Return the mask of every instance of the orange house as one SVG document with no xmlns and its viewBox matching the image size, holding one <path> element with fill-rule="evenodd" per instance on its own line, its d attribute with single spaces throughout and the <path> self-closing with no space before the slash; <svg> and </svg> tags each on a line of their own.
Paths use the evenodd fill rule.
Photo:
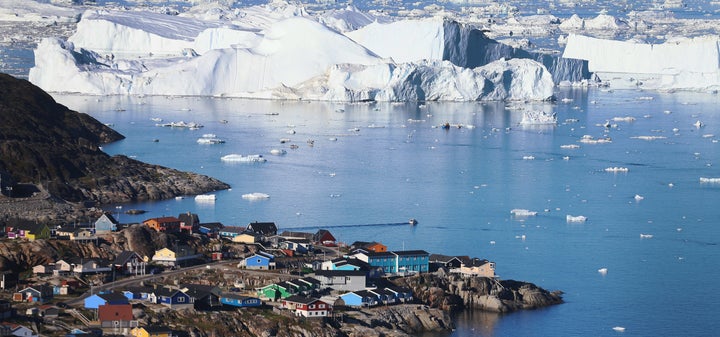
<svg viewBox="0 0 720 337">
<path fill-rule="evenodd" d="M 378 242 L 372 242 L 362 248 L 368 249 L 366 250 L 378 253 L 387 252 L 387 246 L 384 245 Z"/>
<path fill-rule="evenodd" d="M 153 218 L 143 221 L 143 224 L 159 232 L 178 232 L 181 226 L 181 222 L 178 218 L 174 217 L 161 217 L 157 218 Z"/>
</svg>

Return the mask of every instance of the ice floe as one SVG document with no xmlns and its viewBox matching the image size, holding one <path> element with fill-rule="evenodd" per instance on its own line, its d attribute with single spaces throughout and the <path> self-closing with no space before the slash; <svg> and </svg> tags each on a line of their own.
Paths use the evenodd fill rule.
<svg viewBox="0 0 720 337">
<path fill-rule="evenodd" d="M 604 169 L 605 172 L 618 173 L 625 173 L 629 172 L 629 169 L 625 167 L 608 167 Z"/>
<path fill-rule="evenodd" d="M 241 196 L 243 199 L 250 200 L 259 200 L 266 199 L 270 198 L 270 195 L 268 194 L 258 192 L 254 192 L 252 193 L 244 194 Z"/>
<path fill-rule="evenodd" d="M 570 215 L 566 215 L 566 222 L 571 223 L 584 223 L 587 219 L 587 217 L 581 215 L 577 216 Z"/>
<path fill-rule="evenodd" d="M 522 217 L 535 216 L 537 215 L 537 211 L 533 211 L 526 209 L 513 209 L 509 212 L 512 214 L 517 217 Z"/>
<path fill-rule="evenodd" d="M 229 154 L 222 157 L 221 156 L 221 160 L 227 162 L 236 162 L 257 163 L 261 163 L 267 161 L 263 156 L 258 154 L 252 155 L 247 155 L 233 154 Z"/>
</svg>

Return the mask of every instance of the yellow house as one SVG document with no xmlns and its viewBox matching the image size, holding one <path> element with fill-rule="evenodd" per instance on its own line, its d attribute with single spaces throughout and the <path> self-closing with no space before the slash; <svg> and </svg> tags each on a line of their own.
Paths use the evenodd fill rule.
<svg viewBox="0 0 720 337">
<path fill-rule="evenodd" d="M 259 238 L 257 235 L 255 235 L 247 233 L 243 233 L 233 237 L 232 241 L 238 243 L 240 243 L 253 244 L 258 242 Z"/>
<path fill-rule="evenodd" d="M 172 337 L 172 329 L 165 327 L 153 326 L 151 327 L 136 327 L 131 330 L 131 336 L 140 337 Z"/>
<path fill-rule="evenodd" d="M 188 246 L 179 246 L 174 250 L 167 248 L 163 248 L 159 250 L 156 250 L 151 260 L 160 264 L 174 266 L 180 264 L 180 262 L 198 257 L 198 255 L 195 255 L 195 250 Z"/>
<path fill-rule="evenodd" d="M 493 278 L 495 277 L 495 263 L 484 259 L 474 258 L 464 263 L 460 266 L 459 270 L 452 270 L 454 271 L 458 271 L 460 274 L 468 276 L 479 276 Z"/>
</svg>

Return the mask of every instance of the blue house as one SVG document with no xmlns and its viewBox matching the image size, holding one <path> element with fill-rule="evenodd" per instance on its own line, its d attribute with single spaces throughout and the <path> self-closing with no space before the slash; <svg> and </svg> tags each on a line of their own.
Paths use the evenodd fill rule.
<svg viewBox="0 0 720 337">
<path fill-rule="evenodd" d="M 243 264 L 245 268 L 250 269 L 259 269 L 266 270 L 275 268 L 274 256 L 268 253 L 262 252 L 260 251 L 255 254 L 251 256 L 246 258 L 241 264 Z"/>
<path fill-rule="evenodd" d="M 167 306 L 173 309 L 192 309 L 194 305 L 192 300 L 190 296 L 179 289 L 175 289 L 166 287 L 161 287 L 163 288 L 156 289 L 155 294 L 157 303 Z"/>
<path fill-rule="evenodd" d="M 105 212 L 94 222 L 95 232 L 98 234 L 107 233 L 117 231 L 118 226 L 119 222 L 109 213 Z"/>
<path fill-rule="evenodd" d="M 43 303 L 53 298 L 53 288 L 47 285 L 37 285 L 25 288 L 17 292 L 13 297 L 17 301 L 21 301 Z"/>
<path fill-rule="evenodd" d="M 216 237 L 224 226 L 222 223 L 217 222 L 214 222 L 210 223 L 203 223 L 199 224 L 198 231 L 202 234 L 212 237 Z"/>
<path fill-rule="evenodd" d="M 128 299 L 123 293 L 117 292 L 111 292 L 107 293 L 101 293 L 95 294 L 85 298 L 84 303 L 84 308 L 89 309 L 98 309 L 102 305 L 108 305 L 129 304 Z"/>
<path fill-rule="evenodd" d="M 423 250 L 409 250 L 406 251 L 372 252 L 357 252 L 354 256 L 366 262 L 371 266 L 381 268 L 386 273 L 394 274 L 409 273 L 419 273 L 428 272 L 429 268 L 429 253 Z"/>
<path fill-rule="evenodd" d="M 342 295 L 340 297 L 344 302 L 346 306 L 363 307 L 368 307 L 377 305 L 380 303 L 377 295 L 370 292 L 366 290 L 358 290 L 360 291 L 349 292 Z"/>
<path fill-rule="evenodd" d="M 262 301 L 259 298 L 239 295 L 231 293 L 222 293 L 220 296 L 220 302 L 224 305 L 235 307 L 258 307 L 262 305 Z"/>
<path fill-rule="evenodd" d="M 129 300 L 149 300 L 151 295 L 154 291 L 154 289 L 150 287 L 129 287 L 122 291 L 123 295 Z"/>
</svg>

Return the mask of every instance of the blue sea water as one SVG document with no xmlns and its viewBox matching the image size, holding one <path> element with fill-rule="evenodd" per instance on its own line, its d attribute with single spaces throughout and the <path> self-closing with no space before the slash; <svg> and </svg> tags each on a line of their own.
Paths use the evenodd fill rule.
<svg viewBox="0 0 720 337">
<path fill-rule="evenodd" d="M 193 211 L 203 221 L 243 226 L 252 221 L 275 221 L 281 230 L 329 228 L 340 241 L 375 240 L 387 244 L 390 249 L 423 249 L 432 253 L 475 256 L 495 261 L 500 278 L 530 281 L 549 290 L 563 290 L 566 303 L 544 309 L 501 315 L 477 312 L 460 313 L 453 336 L 711 336 L 719 329 L 720 295 L 713 287 L 720 274 L 717 262 L 720 257 L 720 184 L 702 184 L 700 177 L 720 178 L 720 117 L 717 112 L 718 95 L 702 93 L 660 93 L 590 89 L 558 90 L 556 103 L 504 103 L 350 104 L 185 97 L 103 97 L 54 95 L 61 104 L 91 115 L 127 136 L 125 140 L 103 146 L 106 153 L 128 155 L 147 162 L 209 175 L 233 185 L 231 190 L 218 192 L 215 203 L 197 203 L 191 196 L 183 199 L 107 206 L 124 222 L 142 221 L 147 218 Z M 520 126 L 521 108 L 557 112 L 558 126 L 528 127 Z M 219 158 L 229 154 L 263 154 L 267 163 L 225 163 Z M 151 118 L 204 124 L 199 130 L 158 127 Z M 208 132 L 227 141 L 223 144 L 200 145 L 195 140 Z M 579 142 L 584 135 L 612 139 L 611 143 L 589 144 Z M 518 208 L 539 212 L 536 216 L 514 218 L 509 211 Z M 254 192 L 269 193 L 270 199 L 249 201 L 240 196 Z M 585 223 L 567 223 L 566 215 L 587 216 Z M 139 217 L 121 213 L 131 208 L 149 211 Z M 464 126 L 446 130 L 437 126 L 447 122 Z M 286 149 L 284 156 L 269 155 L 270 149 Z M 628 172 L 605 172 L 608 167 L 628 168 Z M 412 217 L 420 222 L 415 227 L 404 224 Z M 624 333 L 612 330 L 614 326 L 625 327 Z M 580 146 L 574 150 L 560 146 L 572 144 Z"/>
</svg>

